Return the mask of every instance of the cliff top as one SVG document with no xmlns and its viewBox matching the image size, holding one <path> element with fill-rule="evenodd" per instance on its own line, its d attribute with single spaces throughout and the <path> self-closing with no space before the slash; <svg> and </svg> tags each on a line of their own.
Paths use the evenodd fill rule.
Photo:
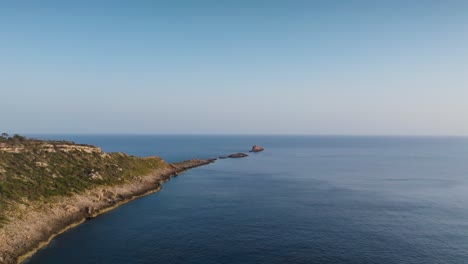
<svg viewBox="0 0 468 264">
<path fill-rule="evenodd" d="M 101 149 L 95 146 L 86 144 L 77 144 L 71 141 L 55 140 L 51 140 L 29 139 L 23 136 L 15 135 L 11 137 L 7 136 L 0 136 L 0 152 L 4 152 L 15 153 L 31 151 L 42 151 L 49 152 L 64 151 L 66 152 L 75 150 L 89 152 L 103 153 Z"/>
</svg>

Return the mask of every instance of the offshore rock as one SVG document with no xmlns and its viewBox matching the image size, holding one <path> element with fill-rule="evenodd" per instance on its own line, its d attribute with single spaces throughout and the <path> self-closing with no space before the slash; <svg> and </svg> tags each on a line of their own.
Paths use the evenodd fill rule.
<svg viewBox="0 0 468 264">
<path fill-rule="evenodd" d="M 228 155 L 228 158 L 243 158 L 248 156 L 247 154 L 243 153 L 236 153 L 234 154 Z"/>
<path fill-rule="evenodd" d="M 264 148 L 258 145 L 254 145 L 250 151 L 251 152 L 259 152 L 264 151 Z"/>
</svg>

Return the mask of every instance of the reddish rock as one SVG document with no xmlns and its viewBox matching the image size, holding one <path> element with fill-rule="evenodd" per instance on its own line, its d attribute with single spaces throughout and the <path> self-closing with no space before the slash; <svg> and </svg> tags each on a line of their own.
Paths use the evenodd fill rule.
<svg viewBox="0 0 468 264">
<path fill-rule="evenodd" d="M 260 152 L 264 150 L 264 148 L 258 145 L 254 145 L 250 151 L 251 152 Z"/>
</svg>

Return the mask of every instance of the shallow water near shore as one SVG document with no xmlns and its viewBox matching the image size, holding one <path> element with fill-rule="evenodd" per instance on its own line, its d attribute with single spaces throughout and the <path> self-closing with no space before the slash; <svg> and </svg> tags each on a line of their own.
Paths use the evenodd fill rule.
<svg viewBox="0 0 468 264">
<path fill-rule="evenodd" d="M 194 158 L 210 158 L 245 151 L 253 144 L 263 145 L 266 150 L 261 153 L 252 153 L 248 158 L 219 160 L 213 164 L 191 170 L 165 183 L 161 191 L 134 201 L 85 223 L 57 237 L 46 247 L 38 251 L 27 263 L 232 263 L 464 263 L 468 257 L 468 138 L 398 137 L 320 137 L 298 136 L 91 136 L 55 135 L 37 137 L 72 140 L 76 142 L 98 145 L 105 151 L 120 151 L 139 156 L 159 155 L 170 162 Z"/>
</svg>

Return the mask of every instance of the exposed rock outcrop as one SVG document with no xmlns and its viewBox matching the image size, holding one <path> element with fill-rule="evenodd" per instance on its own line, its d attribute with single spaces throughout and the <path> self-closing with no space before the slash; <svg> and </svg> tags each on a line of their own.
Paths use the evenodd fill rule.
<svg viewBox="0 0 468 264">
<path fill-rule="evenodd" d="M 251 152 L 259 152 L 264 151 L 264 148 L 258 145 L 254 145 L 250 151 Z"/>
<path fill-rule="evenodd" d="M 22 146 L 8 146 L 4 144 L 0 146 L 0 152 L 13 153 L 22 153 L 20 152 L 25 151 L 25 148 Z"/>
<path fill-rule="evenodd" d="M 94 171 L 96 170 L 92 170 L 90 171 L 92 172 L 88 173 L 88 177 L 94 180 L 102 180 L 103 178 L 99 173 L 99 172 Z"/>
<path fill-rule="evenodd" d="M 81 210 L 77 207 L 72 205 L 65 205 L 64 208 L 65 211 L 71 213 L 76 213 L 80 211 Z"/>
<path fill-rule="evenodd" d="M 74 142 L 62 142 L 48 141 L 51 143 L 45 143 L 44 141 L 34 140 L 30 140 L 22 143 L 6 143 L 4 142 L 0 143 L 0 152 L 11 153 L 20 153 L 34 151 L 46 152 L 47 153 L 64 152 L 68 153 L 73 151 L 86 153 L 91 154 L 96 153 L 102 155 L 104 158 L 109 156 L 98 147 L 89 145 L 77 144 L 72 143 Z"/>
<path fill-rule="evenodd" d="M 237 153 L 229 155 L 226 157 L 233 158 L 243 158 L 248 156 L 247 154 L 243 153 Z"/>
<path fill-rule="evenodd" d="M 97 211 L 95 207 L 90 206 L 86 206 L 88 207 L 85 207 L 85 213 L 90 216 L 93 216 L 96 212 Z"/>
<path fill-rule="evenodd" d="M 44 167 L 42 168 L 48 167 L 48 164 L 44 162 L 35 162 L 35 166 L 38 167 Z"/>
</svg>

